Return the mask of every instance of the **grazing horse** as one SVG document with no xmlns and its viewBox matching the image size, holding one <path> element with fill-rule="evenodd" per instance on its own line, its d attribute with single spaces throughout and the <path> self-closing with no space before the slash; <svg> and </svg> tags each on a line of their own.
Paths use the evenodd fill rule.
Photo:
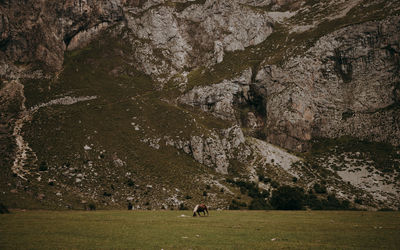
<svg viewBox="0 0 400 250">
<path fill-rule="evenodd" d="M 200 213 L 201 212 L 203 212 L 203 216 L 205 216 L 207 212 L 207 217 L 208 215 L 208 211 L 207 206 L 203 204 L 198 204 L 200 205 L 196 205 L 193 211 L 193 217 L 197 216 L 196 215 L 196 213 L 200 216 L 201 216 Z"/>
</svg>

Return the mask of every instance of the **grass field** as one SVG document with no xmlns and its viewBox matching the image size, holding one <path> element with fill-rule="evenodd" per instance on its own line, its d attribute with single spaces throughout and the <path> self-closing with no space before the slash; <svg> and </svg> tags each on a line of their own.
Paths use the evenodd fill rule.
<svg viewBox="0 0 400 250">
<path fill-rule="evenodd" d="M 94 212 L 74 211 L 15 211 L 11 214 L 0 215 L 0 249 L 112 249 L 245 249 L 398 249 L 400 245 L 400 212 L 318 211 L 211 211 L 209 217 L 191 217 L 191 211 L 98 211 Z"/>
</svg>

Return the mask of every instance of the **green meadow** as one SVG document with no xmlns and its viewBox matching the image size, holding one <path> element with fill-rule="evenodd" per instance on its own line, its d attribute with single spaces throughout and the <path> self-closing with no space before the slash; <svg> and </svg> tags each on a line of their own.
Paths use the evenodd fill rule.
<svg viewBox="0 0 400 250">
<path fill-rule="evenodd" d="M 191 211 L 185 211 L 96 211 L 92 212 L 84 211 L 14 211 L 10 214 L 0 214 L 0 249 L 400 249 L 400 212 L 332 211 L 210 211 L 210 217 L 191 217 Z"/>
</svg>

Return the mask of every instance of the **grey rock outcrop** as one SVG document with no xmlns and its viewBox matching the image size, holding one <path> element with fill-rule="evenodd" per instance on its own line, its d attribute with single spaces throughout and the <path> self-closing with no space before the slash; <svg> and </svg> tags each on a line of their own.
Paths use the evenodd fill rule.
<svg viewBox="0 0 400 250">
<path fill-rule="evenodd" d="M 234 159 L 236 156 L 236 152 L 241 148 L 245 147 L 245 138 L 241 129 L 239 126 L 234 126 L 224 130 L 220 134 L 213 131 L 208 135 L 194 135 L 190 137 L 190 140 L 186 141 L 179 140 L 169 144 L 175 145 L 175 147 L 184 151 L 185 153 L 190 155 L 198 162 L 216 170 L 216 172 L 227 175 L 229 166 L 229 159 Z"/>
<path fill-rule="evenodd" d="M 210 112 L 216 117 L 227 120 L 236 120 L 235 103 L 244 102 L 244 99 L 248 99 L 249 86 L 251 82 L 252 69 L 248 69 L 242 73 L 242 75 L 236 78 L 229 80 L 225 80 L 220 83 L 208 86 L 196 87 L 179 98 L 179 102 L 185 104 L 202 109 L 203 111 Z"/>
<path fill-rule="evenodd" d="M 399 80 L 400 17 L 394 17 L 378 22 L 373 22 L 352 26 L 339 30 L 321 38 L 304 56 L 298 56 L 288 60 L 283 66 L 264 65 L 257 75 L 255 84 L 266 89 L 265 97 L 267 109 L 266 119 L 267 140 L 283 147 L 295 150 L 302 151 L 307 149 L 309 140 L 315 137 L 325 137 L 334 138 L 346 135 L 372 141 L 381 141 L 399 145 L 400 141 L 400 115 L 398 98 Z"/>
<path fill-rule="evenodd" d="M 0 77 L 7 79 L 29 66 L 36 66 L 47 72 L 55 72 L 61 70 L 65 50 L 72 40 L 75 48 L 78 46 L 77 42 L 82 39 L 74 39 L 74 37 L 83 33 L 91 29 L 91 35 L 96 31 L 93 28 L 105 23 L 109 23 L 123 19 L 123 12 L 122 7 L 124 0 L 102 1 L 88 1 L 66 0 L 64 1 L 4 1 L 0 3 Z"/>
<path fill-rule="evenodd" d="M 198 4 L 197 1 L 180 11 L 176 11 L 176 7 L 160 2 L 149 8 L 134 8 L 127 12 L 128 27 L 132 30 L 135 37 L 139 38 L 134 43 L 137 51 L 135 55 L 137 59 L 139 68 L 160 82 L 165 82 L 175 75 L 189 68 L 197 67 L 201 65 L 209 66 L 222 61 L 226 51 L 242 50 L 249 46 L 258 44 L 265 40 L 273 31 L 272 26 L 273 21 L 266 13 L 253 10 L 247 6 L 242 5 L 236 1 L 204 1 Z"/>
</svg>

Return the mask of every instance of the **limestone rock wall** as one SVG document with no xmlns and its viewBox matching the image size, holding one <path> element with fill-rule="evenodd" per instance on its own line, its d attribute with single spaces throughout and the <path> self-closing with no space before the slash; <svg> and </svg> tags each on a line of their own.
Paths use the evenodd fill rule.
<svg viewBox="0 0 400 250">
<path fill-rule="evenodd" d="M 321 38 L 304 56 L 298 56 L 287 61 L 283 66 L 269 65 L 263 65 L 257 76 L 254 84 L 266 89 L 265 97 L 267 109 L 267 137 L 268 141 L 290 149 L 302 151 L 307 149 L 307 142 L 313 137 L 328 137 L 332 138 L 347 135 L 367 140 L 388 142 L 398 146 L 400 142 L 399 80 L 400 17 L 393 17 L 379 22 L 373 22 L 352 26 L 339 30 Z"/>
<path fill-rule="evenodd" d="M 4 1 L 0 2 L 0 77 L 5 78 L 14 78 L 22 71 L 33 64 L 44 71 L 55 72 L 60 70 L 63 62 L 64 52 L 72 40 L 75 44 L 74 47 L 77 47 L 75 36 L 103 23 L 109 23 L 123 19 L 123 12 L 122 7 L 124 0 L 101 1 L 87 0 L 83 1 L 79 0 L 49 1 L 36 0 L 32 1 Z"/>
<path fill-rule="evenodd" d="M 181 9 L 177 3 L 173 4 L 162 1 L 147 2 L 142 8 L 130 8 L 127 13 L 128 26 L 138 39 L 133 43 L 137 51 L 135 56 L 139 62 L 138 66 L 145 72 L 160 82 L 166 82 L 174 75 L 188 69 L 202 65 L 208 66 L 222 61 L 226 51 L 242 50 L 249 46 L 258 44 L 264 41 L 273 31 L 272 26 L 273 21 L 266 13 L 253 10 L 248 6 L 243 5 L 238 1 L 231 0 L 227 1 L 220 0 L 216 1 L 206 0 L 208 1 L 195 1 Z"/>
</svg>

